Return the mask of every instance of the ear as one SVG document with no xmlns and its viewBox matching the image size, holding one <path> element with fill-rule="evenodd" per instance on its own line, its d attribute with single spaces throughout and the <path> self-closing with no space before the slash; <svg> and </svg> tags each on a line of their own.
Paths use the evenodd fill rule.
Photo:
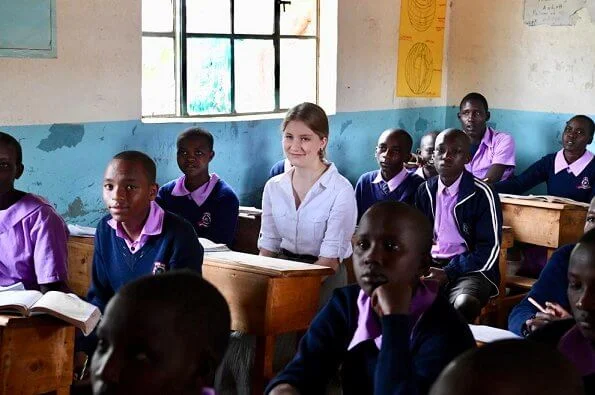
<svg viewBox="0 0 595 395">
<path fill-rule="evenodd" d="M 327 137 L 323 137 L 321 140 L 322 143 L 321 148 L 324 149 L 326 148 L 328 142 L 328 138 Z"/>
<path fill-rule="evenodd" d="M 486 122 L 490 120 L 491 114 L 488 110 L 486 113 Z"/>
<path fill-rule="evenodd" d="M 465 164 L 468 164 L 472 159 L 472 157 L 470 152 L 468 152 L 466 156 Z"/>
<path fill-rule="evenodd" d="M 457 117 L 460 121 L 461 119 L 461 115 L 460 110 L 457 114 Z"/>
<path fill-rule="evenodd" d="M 429 274 L 429 269 L 431 265 L 432 259 L 430 252 L 426 252 L 428 253 L 422 254 L 422 255 L 417 275 L 417 278 L 423 277 Z"/>
<path fill-rule="evenodd" d="M 211 151 L 210 154 L 209 158 L 209 162 L 211 162 L 215 156 L 215 151 Z"/>
<path fill-rule="evenodd" d="M 150 185 L 149 190 L 149 197 L 151 201 L 155 200 L 159 186 L 157 183 L 154 183 Z"/>
<path fill-rule="evenodd" d="M 24 171 L 24 166 L 22 163 L 18 165 L 17 166 L 15 179 L 19 179 L 22 175 Z"/>
</svg>

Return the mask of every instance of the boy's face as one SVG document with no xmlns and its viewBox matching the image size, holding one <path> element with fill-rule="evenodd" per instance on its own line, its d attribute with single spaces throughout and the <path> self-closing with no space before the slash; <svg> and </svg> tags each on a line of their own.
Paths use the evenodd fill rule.
<svg viewBox="0 0 595 395">
<path fill-rule="evenodd" d="M 197 176 L 208 171 L 208 165 L 214 156 L 214 152 L 210 148 L 206 138 L 194 137 L 187 137 L 180 140 L 177 145 L 177 162 L 180 169 L 187 177 Z"/>
<path fill-rule="evenodd" d="M 150 202 L 155 199 L 157 188 L 156 184 L 150 182 L 146 173 L 141 163 L 128 160 L 114 159 L 109 164 L 104 174 L 103 189 L 103 200 L 113 219 L 118 222 L 138 222 L 144 220 L 150 207 Z"/>
<path fill-rule="evenodd" d="M 357 231 L 353 259 L 354 272 L 358 283 L 365 293 L 370 296 L 375 288 L 385 283 L 405 282 L 414 286 L 427 268 L 429 264 L 429 251 L 425 254 L 420 252 L 414 223 L 406 218 L 394 218 L 389 215 L 384 215 L 379 211 L 372 211 L 363 216 Z"/>
<path fill-rule="evenodd" d="M 440 133 L 436 139 L 434 157 L 434 165 L 439 175 L 442 176 L 451 178 L 456 177 L 463 171 L 464 167 L 470 160 L 469 143 L 464 135 L 459 133 Z"/>
<path fill-rule="evenodd" d="M 435 135 L 427 135 L 421 138 L 419 153 L 421 157 L 426 163 L 431 162 L 433 156 L 435 144 Z"/>
<path fill-rule="evenodd" d="M 590 230 L 594 228 L 595 228 L 595 199 L 594 197 L 591 201 L 586 217 L 584 229 L 584 233 L 586 233 Z"/>
<path fill-rule="evenodd" d="M 595 246 L 579 244 L 579 246 L 571 255 L 568 272 L 568 280 L 569 282 L 567 292 L 573 315 L 580 330 L 587 339 L 595 344 Z"/>
<path fill-rule="evenodd" d="M 473 140 L 480 140 L 484 135 L 486 128 L 486 124 L 490 117 L 490 114 L 486 110 L 484 106 L 480 101 L 471 100 L 463 103 L 458 114 L 458 117 L 461 123 L 463 131 Z"/>
<path fill-rule="evenodd" d="M 17 164 L 17 154 L 15 149 L 12 145 L 6 144 L 0 144 L 0 193 L 4 193 L 14 188 L 14 181 L 22 175 L 24 169 L 22 164 Z"/>
<path fill-rule="evenodd" d="M 173 325 L 176 319 L 175 314 L 164 306 L 130 302 L 116 294 L 107 306 L 104 317 L 98 327 L 97 334 L 99 342 L 91 362 L 91 378 L 94 394 L 170 394 L 199 393 L 204 383 L 196 376 L 197 369 L 195 361 L 190 355 L 199 355 L 195 350 L 189 350 L 184 338 L 176 335 Z"/>
<path fill-rule="evenodd" d="M 581 154 L 586 150 L 586 146 L 592 142 L 593 138 L 589 129 L 589 125 L 586 121 L 579 118 L 573 118 L 567 122 L 567 123 L 562 136 L 563 147 L 565 151 Z"/>
<path fill-rule="evenodd" d="M 400 172 L 403 167 L 403 163 L 410 158 L 410 150 L 402 135 L 396 132 L 385 131 L 380 136 L 377 144 L 375 156 L 378 163 L 383 174 L 391 178 Z"/>
<path fill-rule="evenodd" d="M 304 123 L 300 121 L 291 121 L 287 124 L 283 134 L 282 144 L 285 155 L 290 162 L 292 166 L 303 167 L 307 167 L 320 161 L 320 157 L 319 152 L 326 147 L 327 142 L 327 138 L 321 138 Z"/>
</svg>

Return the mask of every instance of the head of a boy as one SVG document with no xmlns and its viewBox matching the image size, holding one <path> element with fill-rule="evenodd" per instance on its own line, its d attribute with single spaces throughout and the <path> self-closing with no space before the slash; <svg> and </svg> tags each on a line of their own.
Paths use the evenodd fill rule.
<svg viewBox="0 0 595 395">
<path fill-rule="evenodd" d="M 420 147 L 418 151 L 420 156 L 425 163 L 430 163 L 433 157 L 435 146 L 435 140 L 439 133 L 440 132 L 434 131 L 426 134 L 421 138 L 420 143 Z"/>
<path fill-rule="evenodd" d="M 591 230 L 595 228 L 595 197 L 593 197 L 590 203 L 585 220 L 584 233 L 586 233 Z"/>
<path fill-rule="evenodd" d="M 575 153 L 579 155 L 584 153 L 588 144 L 592 143 L 595 130 L 595 125 L 593 120 L 587 116 L 583 115 L 577 115 L 573 117 L 566 123 L 562 138 L 563 147 L 565 151 Z"/>
<path fill-rule="evenodd" d="M 589 230 L 578 242 L 571 254 L 569 262 L 568 275 L 568 286 L 567 293 L 572 313 L 577 323 L 578 328 L 589 341 L 595 344 L 595 230 Z"/>
<path fill-rule="evenodd" d="M 226 301 L 216 288 L 196 274 L 178 271 L 157 276 L 147 276 L 126 285 L 109 302 L 97 331 L 99 342 L 91 363 L 91 377 L 94 394 L 200 394 L 203 387 L 213 387 L 214 374 L 226 351 L 230 329 L 230 314 Z"/>
<path fill-rule="evenodd" d="M 208 168 L 210 161 L 214 158 L 215 152 L 213 151 L 214 141 L 212 134 L 205 130 L 197 127 L 193 127 L 182 132 L 177 139 L 177 162 L 181 171 L 188 177 L 198 176 L 202 174 L 208 173 Z"/>
<path fill-rule="evenodd" d="M 19 178 L 22 174 L 24 169 L 22 162 L 22 149 L 20 143 L 12 136 L 2 132 L 0 132 L 0 193 L 4 193 L 13 189 L 15 180 Z"/>
<path fill-rule="evenodd" d="M 561 394 L 570 395 L 576 395 L 583 394 L 582 379 L 570 362 L 554 349 L 546 345 L 519 339 L 498 341 L 468 351 L 459 356 L 444 369 L 432 387 L 429 395 L 557 395 Z"/>
<path fill-rule="evenodd" d="M 158 187 L 156 183 L 156 165 L 150 157 L 140 151 L 124 151 L 114 156 L 105 170 L 103 184 L 103 200 L 112 217 L 115 221 L 125 223 L 129 221 L 139 222 L 145 219 L 150 208 L 151 201 L 155 200 Z"/>
<path fill-rule="evenodd" d="M 446 129 L 439 134 L 436 138 L 434 156 L 434 165 L 440 177 L 455 178 L 459 176 L 464 169 L 466 164 L 470 161 L 470 142 L 468 136 L 462 131 L 458 129 Z"/>
<path fill-rule="evenodd" d="M 392 201 L 384 201 L 375 204 L 364 213 L 356 233 L 356 240 L 353 257 L 354 272 L 358 283 L 364 292 L 370 296 L 375 288 L 385 283 L 405 282 L 411 284 L 413 289 L 418 282 L 420 277 L 426 274 L 431 262 L 431 251 L 433 232 L 429 220 L 418 210 L 406 204 Z"/>
<path fill-rule="evenodd" d="M 375 156 L 380 168 L 383 177 L 387 180 L 391 179 L 403 169 L 403 163 L 409 160 L 411 155 L 412 139 L 410 135 L 404 129 L 388 129 L 381 134 L 378 140 Z"/>
<path fill-rule="evenodd" d="M 487 126 L 487 122 L 490 118 L 490 114 L 486 98 L 483 95 L 473 92 L 466 95 L 462 100 L 460 104 L 460 109 L 458 115 L 463 131 L 474 141 L 480 141 L 483 137 Z"/>
</svg>

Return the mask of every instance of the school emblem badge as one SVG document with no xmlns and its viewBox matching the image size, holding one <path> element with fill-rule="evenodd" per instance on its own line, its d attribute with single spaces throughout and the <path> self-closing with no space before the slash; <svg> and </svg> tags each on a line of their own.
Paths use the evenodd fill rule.
<svg viewBox="0 0 595 395">
<path fill-rule="evenodd" d="M 470 229 L 468 224 L 467 223 L 463 223 L 462 229 L 464 234 L 469 235 L 470 233 Z"/>
<path fill-rule="evenodd" d="M 584 190 L 591 189 L 591 187 L 590 183 L 589 178 L 585 176 L 582 180 L 580 186 L 579 184 L 578 189 L 582 189 Z"/>
<path fill-rule="evenodd" d="M 199 227 L 203 227 L 207 228 L 210 226 L 211 222 L 211 215 L 209 212 L 205 212 L 202 217 L 198 224 Z"/>
</svg>

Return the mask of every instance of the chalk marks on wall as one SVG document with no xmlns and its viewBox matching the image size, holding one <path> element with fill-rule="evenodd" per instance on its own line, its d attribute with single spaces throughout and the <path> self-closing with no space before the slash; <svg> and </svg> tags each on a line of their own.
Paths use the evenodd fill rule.
<svg viewBox="0 0 595 395">
<path fill-rule="evenodd" d="M 577 22 L 576 13 L 585 7 L 590 15 L 591 22 L 595 22 L 595 0 L 525 0 L 524 6 L 523 19 L 525 24 L 531 26 L 541 25 L 564 26 L 573 25 Z"/>
</svg>

